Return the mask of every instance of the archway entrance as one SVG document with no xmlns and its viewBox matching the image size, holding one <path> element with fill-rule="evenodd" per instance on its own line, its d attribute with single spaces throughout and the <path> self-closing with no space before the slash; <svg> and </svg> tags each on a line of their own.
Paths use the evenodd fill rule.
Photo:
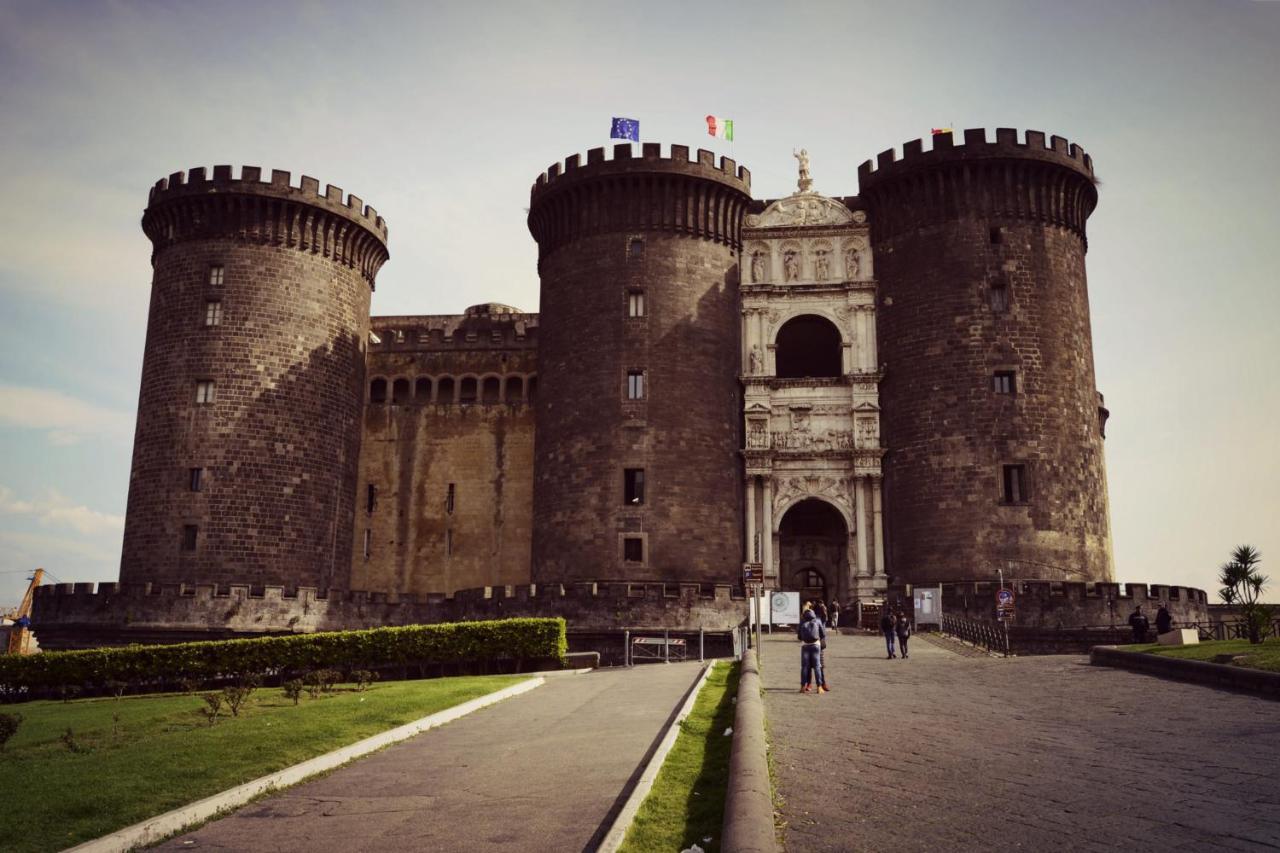
<svg viewBox="0 0 1280 853">
<path fill-rule="evenodd" d="M 842 579 L 847 576 L 848 532 L 844 518 L 835 507 L 821 499 L 811 498 L 800 501 L 787 510 L 779 525 L 779 575 L 786 588 L 799 591 L 803 599 L 821 599 L 826 602 L 839 598 L 843 604 L 848 594 L 842 587 Z"/>
</svg>

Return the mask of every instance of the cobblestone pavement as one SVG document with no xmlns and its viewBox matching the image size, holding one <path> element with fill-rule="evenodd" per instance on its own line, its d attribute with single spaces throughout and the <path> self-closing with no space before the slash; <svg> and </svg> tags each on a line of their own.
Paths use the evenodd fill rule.
<svg viewBox="0 0 1280 853">
<path fill-rule="evenodd" d="M 791 853 L 814 851 L 1080 850 L 1087 851 L 1280 850 L 1280 702 L 1091 665 L 1081 655 L 1005 659 L 962 657 L 938 645 L 912 639 L 910 659 L 886 660 L 883 640 L 873 636 L 834 636 L 827 651 L 829 695 L 799 694 L 799 647 L 791 635 L 778 635 L 762 644 L 766 707 L 787 847 Z"/>
</svg>

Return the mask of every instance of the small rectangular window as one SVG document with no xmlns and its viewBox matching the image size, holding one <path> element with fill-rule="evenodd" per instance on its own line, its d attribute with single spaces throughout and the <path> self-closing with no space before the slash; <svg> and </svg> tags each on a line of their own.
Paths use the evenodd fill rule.
<svg viewBox="0 0 1280 853">
<path fill-rule="evenodd" d="M 989 240 L 992 245 L 998 245 L 1003 243 L 1003 229 L 998 226 L 994 226 L 989 229 Z"/>
<path fill-rule="evenodd" d="M 224 267 L 221 265 L 212 265 L 209 269 L 209 284 L 215 286 L 221 286 L 224 282 Z"/>
<path fill-rule="evenodd" d="M 639 537 L 625 537 L 623 541 L 623 553 L 624 561 L 628 563 L 643 563 L 644 559 L 643 550 L 643 539 Z"/>
<path fill-rule="evenodd" d="M 627 375 L 627 399 L 632 400 L 640 400 L 645 398 L 645 376 L 644 371 L 629 371 Z"/>
<path fill-rule="evenodd" d="M 377 488 L 375 484 L 369 483 L 367 485 L 366 496 L 366 512 L 371 515 L 374 512 L 376 504 Z"/>
<path fill-rule="evenodd" d="M 195 551 L 197 545 L 198 529 L 198 525 L 184 525 L 182 531 L 181 549 L 186 552 Z"/>
<path fill-rule="evenodd" d="M 195 402 L 198 404 L 210 404 L 214 402 L 215 396 L 215 384 L 213 380 L 200 380 L 196 381 Z"/>
<path fill-rule="evenodd" d="M 451 515 L 454 513 L 455 505 L 455 499 L 456 491 L 454 483 L 449 483 L 447 488 L 446 503 L 446 513 Z"/>
<path fill-rule="evenodd" d="M 191 492 L 201 492 L 203 484 L 203 468 L 196 467 L 189 469 L 189 486 Z"/>
<path fill-rule="evenodd" d="M 638 260 L 644 258 L 645 248 L 644 238 L 634 237 L 629 240 L 628 247 L 628 257 L 633 260 Z"/>
<path fill-rule="evenodd" d="M 1029 499 L 1026 477 L 1026 466 L 1022 464 L 1003 465 L 1003 499 L 1005 503 L 1024 503 Z"/>
<path fill-rule="evenodd" d="M 363 556 L 365 560 L 370 559 L 371 553 L 372 533 L 370 529 L 365 529 L 363 537 Z"/>
<path fill-rule="evenodd" d="M 628 293 L 628 316 L 635 318 L 645 316 L 645 296 L 644 291 L 638 290 L 633 290 Z"/>
<path fill-rule="evenodd" d="M 624 469 L 624 500 L 627 505 L 643 505 L 645 498 L 645 478 L 644 469 Z"/>
<path fill-rule="evenodd" d="M 993 312 L 1003 312 L 1007 310 L 1009 302 L 1008 291 L 1007 285 L 1002 282 L 998 282 L 990 284 L 989 291 L 989 301 L 990 307 Z"/>
<path fill-rule="evenodd" d="M 1017 394 L 1016 379 L 1016 375 L 1014 371 L 996 371 L 993 375 L 993 390 L 996 394 L 1013 395 Z"/>
<path fill-rule="evenodd" d="M 204 323 L 205 327 L 219 326 L 221 322 L 222 312 L 222 302 L 218 300 L 211 300 L 206 302 L 206 309 Z"/>
</svg>

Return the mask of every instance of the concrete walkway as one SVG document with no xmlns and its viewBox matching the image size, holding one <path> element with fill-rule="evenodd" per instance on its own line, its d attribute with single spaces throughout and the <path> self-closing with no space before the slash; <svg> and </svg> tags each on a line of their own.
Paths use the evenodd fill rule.
<svg viewBox="0 0 1280 853">
<path fill-rule="evenodd" d="M 1079 850 L 1084 851 L 1280 850 L 1280 706 L 1272 700 L 1090 665 L 1084 656 L 1051 656 L 1005 659 L 961 656 L 916 636 L 908 660 L 886 660 L 883 640 L 873 636 L 838 636 L 828 647 L 830 694 L 799 695 L 799 649 L 794 637 L 779 635 L 763 643 L 765 699 L 789 851 Z"/>
<path fill-rule="evenodd" d="M 331 774 L 247 806 L 196 831 L 161 844 L 161 850 L 312 851 L 316 853 L 385 850 L 471 851 L 501 849 L 562 852 L 593 850 L 607 830 L 666 725 L 701 672 L 698 663 L 648 665 L 549 678 L 547 684 L 358 761 Z"/>
</svg>

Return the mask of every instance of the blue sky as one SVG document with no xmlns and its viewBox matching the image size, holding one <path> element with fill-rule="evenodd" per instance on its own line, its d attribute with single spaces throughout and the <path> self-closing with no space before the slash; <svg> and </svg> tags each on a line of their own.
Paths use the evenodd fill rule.
<svg viewBox="0 0 1280 853">
<path fill-rule="evenodd" d="M 1280 361 L 1278 257 L 1280 2 L 1203 2 L 610 3 L 598 2 L 428 4 L 0 3 L 0 162 L 5 163 L 7 200 L 0 208 L 0 605 L 16 600 L 29 569 L 41 564 L 63 581 L 116 579 L 148 299 L 149 246 L 138 225 L 149 185 L 174 170 L 225 163 L 304 172 L 361 195 L 389 220 L 392 258 L 379 275 L 375 314 L 446 313 L 489 300 L 537 309 L 536 251 L 524 224 L 529 185 L 548 164 L 604 143 L 614 114 L 639 118 L 643 140 L 711 147 L 750 167 L 757 197 L 783 195 L 794 187 L 793 147 L 808 147 L 817 191 L 854 194 L 858 163 L 939 126 L 1032 128 L 1066 136 L 1092 153 L 1102 183 L 1100 206 L 1090 221 L 1089 276 L 1098 382 L 1112 411 L 1107 458 L 1118 579 L 1215 587 L 1215 568 L 1238 542 L 1258 545 L 1266 568 L 1280 556 Z M 731 145 L 705 136 L 707 113 L 735 119 L 737 139 Z"/>
</svg>

